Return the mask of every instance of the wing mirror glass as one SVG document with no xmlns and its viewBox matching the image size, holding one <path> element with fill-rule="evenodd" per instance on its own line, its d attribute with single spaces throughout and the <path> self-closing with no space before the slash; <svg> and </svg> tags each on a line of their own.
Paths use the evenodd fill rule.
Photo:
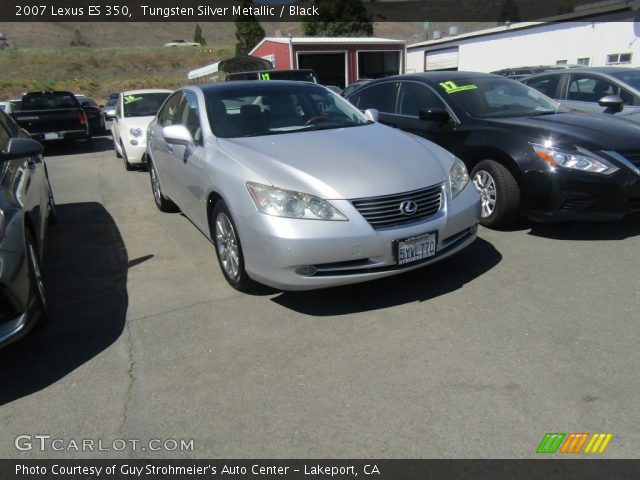
<svg viewBox="0 0 640 480">
<path fill-rule="evenodd" d="M 365 110 L 364 114 L 367 119 L 374 122 L 378 122 L 379 120 L 379 112 L 377 109 L 371 108 Z"/>
<path fill-rule="evenodd" d="M 8 141 L 6 149 L 0 153 L 0 158 L 7 160 L 34 156 L 39 155 L 43 152 L 43 146 L 38 142 L 32 139 L 17 138 L 13 138 Z"/>
<path fill-rule="evenodd" d="M 617 112 L 622 111 L 623 107 L 623 102 L 622 98 L 618 95 L 608 95 L 599 99 L 598 104 L 603 107 L 611 109 Z"/>
<path fill-rule="evenodd" d="M 164 138 L 167 143 L 171 144 L 188 146 L 194 142 L 193 138 L 191 134 L 187 128 L 183 125 L 179 124 L 180 125 L 172 125 L 163 127 L 162 132 Z"/>
</svg>

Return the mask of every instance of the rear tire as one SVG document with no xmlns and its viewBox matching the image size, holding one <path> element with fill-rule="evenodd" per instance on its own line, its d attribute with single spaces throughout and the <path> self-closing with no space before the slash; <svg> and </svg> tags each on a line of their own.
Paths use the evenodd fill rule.
<svg viewBox="0 0 640 480">
<path fill-rule="evenodd" d="M 482 202 L 481 216 L 480 223 L 484 226 L 490 228 L 505 228 L 513 224 L 517 218 L 520 205 L 520 189 L 516 180 L 509 170 L 501 164 L 492 160 L 483 160 L 474 167 L 471 173 L 471 177 L 475 187 L 480 194 Z"/>
<path fill-rule="evenodd" d="M 150 177 L 152 191 L 157 208 L 161 211 L 169 213 L 179 211 L 177 205 L 162 193 L 162 189 L 155 166 L 148 156 L 147 164 Z"/>
<path fill-rule="evenodd" d="M 212 235 L 219 265 L 226 281 L 235 289 L 242 292 L 247 292 L 252 290 L 256 285 L 254 281 L 250 279 L 245 270 L 244 256 L 241 244 L 235 224 L 227 207 L 223 200 L 219 200 L 216 205 L 212 213 L 211 222 Z"/>
</svg>

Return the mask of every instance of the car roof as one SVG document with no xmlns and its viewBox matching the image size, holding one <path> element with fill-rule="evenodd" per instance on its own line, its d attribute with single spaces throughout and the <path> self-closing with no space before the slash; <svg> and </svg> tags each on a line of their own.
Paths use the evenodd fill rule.
<svg viewBox="0 0 640 480">
<path fill-rule="evenodd" d="M 173 90 L 163 89 L 140 89 L 136 90 L 129 90 L 121 92 L 122 95 L 133 95 L 137 94 L 156 93 L 173 93 Z"/>
<path fill-rule="evenodd" d="M 429 72 L 422 72 L 385 77 L 371 81 L 374 82 L 386 80 L 412 79 L 427 82 L 454 81 L 457 79 L 480 78 L 484 77 L 489 78 L 500 78 L 504 79 L 505 77 L 489 73 L 468 71 L 433 71 Z"/>
<path fill-rule="evenodd" d="M 187 88 L 199 88 L 205 93 L 219 91 L 240 91 L 248 87 L 254 88 L 267 86 L 267 88 L 284 87 L 289 87 L 314 86 L 319 88 L 323 87 L 314 83 L 289 80 L 276 80 L 262 81 L 248 80 L 246 81 L 241 81 L 225 82 L 196 85 L 191 85 Z"/>
</svg>

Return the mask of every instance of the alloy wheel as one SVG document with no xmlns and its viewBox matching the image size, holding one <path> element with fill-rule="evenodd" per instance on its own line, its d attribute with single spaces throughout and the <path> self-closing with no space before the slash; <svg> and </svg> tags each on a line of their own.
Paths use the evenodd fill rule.
<svg viewBox="0 0 640 480">
<path fill-rule="evenodd" d="M 493 177 L 485 170 L 478 170 L 474 176 L 473 181 L 475 187 L 479 193 L 481 198 L 481 218 L 487 218 L 493 214 L 496 208 L 497 192 L 496 183 Z"/>
<path fill-rule="evenodd" d="M 220 212 L 216 218 L 215 225 L 215 229 L 216 247 L 218 251 L 220 262 L 224 270 L 228 277 L 234 280 L 238 277 L 240 264 L 240 254 L 236 235 L 232 224 L 229 218 L 224 212 Z"/>
</svg>

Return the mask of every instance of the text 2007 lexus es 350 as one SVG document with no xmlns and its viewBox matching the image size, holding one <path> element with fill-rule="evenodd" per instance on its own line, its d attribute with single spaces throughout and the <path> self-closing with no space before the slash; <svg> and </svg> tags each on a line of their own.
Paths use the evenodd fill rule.
<svg viewBox="0 0 640 480">
<path fill-rule="evenodd" d="M 460 251 L 475 240 L 480 212 L 479 195 L 470 183 L 464 164 L 445 150 L 424 139 L 375 123 L 340 97 L 321 86 L 301 82 L 267 81 L 263 82 L 235 82 L 185 87 L 168 98 L 148 128 L 148 157 L 152 188 L 157 207 L 164 211 L 178 208 L 214 243 L 219 263 L 226 279 L 235 289 L 246 290 L 254 281 L 284 290 L 304 290 L 354 283 L 384 277 L 427 265 Z"/>
</svg>

